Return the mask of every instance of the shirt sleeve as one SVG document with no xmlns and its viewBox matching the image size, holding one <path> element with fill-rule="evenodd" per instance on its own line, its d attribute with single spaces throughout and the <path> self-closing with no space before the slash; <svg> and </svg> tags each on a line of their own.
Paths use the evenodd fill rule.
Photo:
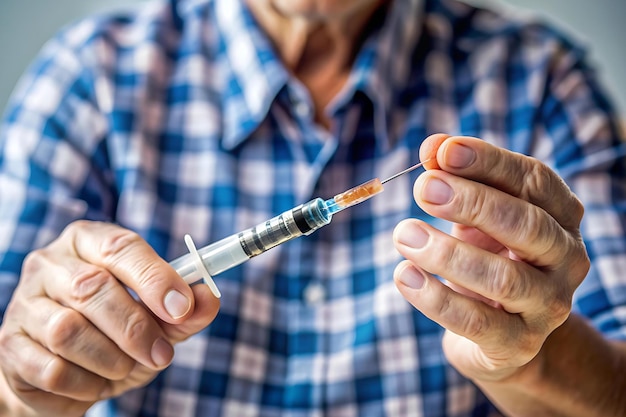
<svg viewBox="0 0 626 417">
<path fill-rule="evenodd" d="M 584 50 L 561 41 L 550 56 L 550 70 L 540 114 L 542 122 L 538 136 L 548 135 L 551 145 L 552 163 L 584 205 L 586 211 L 580 228 L 591 262 L 591 268 L 586 278 L 575 294 L 573 310 L 586 317 L 608 337 L 626 340 L 626 148 L 619 129 L 617 117 L 596 79 L 594 71 L 586 62 Z"/>
<path fill-rule="evenodd" d="M 0 320 L 4 314 L 12 293 L 17 284 L 22 263 L 28 253 L 51 242 L 72 221 L 82 218 L 105 220 L 110 218 L 114 202 L 104 143 L 108 128 L 106 119 L 96 99 L 97 77 L 80 59 L 87 51 L 78 52 L 71 43 L 80 43 L 78 38 L 88 39 L 89 21 L 70 30 L 65 31 L 46 44 L 35 61 L 21 79 L 9 103 L 0 130 L 0 231 Z M 83 43 L 85 49 L 90 47 L 88 43 Z"/>
</svg>

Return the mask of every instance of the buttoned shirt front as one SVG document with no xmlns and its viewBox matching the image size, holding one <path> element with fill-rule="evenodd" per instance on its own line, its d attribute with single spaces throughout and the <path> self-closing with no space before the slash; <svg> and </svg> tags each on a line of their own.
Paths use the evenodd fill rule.
<svg viewBox="0 0 626 417">
<path fill-rule="evenodd" d="M 53 240 L 72 220 L 87 219 L 114 222 L 138 232 L 166 260 L 184 254 L 183 234 L 190 233 L 198 244 L 206 244 L 259 223 L 314 197 L 327 198 L 374 177 L 383 178 L 417 162 L 420 142 L 429 134 L 439 132 L 477 136 L 492 143 L 539 158 L 558 171 L 588 208 L 582 228 L 593 265 L 575 300 L 575 310 L 591 319 L 608 337 L 626 337 L 626 281 L 620 274 L 626 261 L 624 222 L 624 157 L 610 109 L 583 58 L 581 50 L 542 24 L 507 17 L 451 0 L 392 1 L 385 13 L 377 13 L 344 88 L 325 110 L 333 128 L 326 130 L 315 123 L 311 98 L 304 86 L 291 76 L 243 2 L 236 0 L 188 0 L 149 4 L 129 13 L 93 17 L 72 25 L 48 43 L 20 83 L 7 110 L 0 138 L 0 309 L 3 313 L 18 280 L 21 263 L 28 252 Z M 450 225 L 425 214 L 411 199 L 416 172 L 389 183 L 381 195 L 335 216 L 331 224 L 311 235 L 289 242 L 214 278 L 223 295 L 220 313 L 210 326 L 177 347 L 172 365 L 147 386 L 100 405 L 100 412 L 112 416 L 449 416 L 453 417 L 499 415 L 483 394 L 446 362 L 441 347 L 442 329 L 408 304 L 396 289 L 391 275 L 400 258 L 391 241 L 393 226 L 406 217 L 420 217 L 447 231 Z"/>
</svg>

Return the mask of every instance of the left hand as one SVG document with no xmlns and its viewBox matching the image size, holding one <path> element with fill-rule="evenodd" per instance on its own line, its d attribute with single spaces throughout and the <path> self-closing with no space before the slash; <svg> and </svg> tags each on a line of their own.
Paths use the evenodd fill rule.
<svg viewBox="0 0 626 417">
<path fill-rule="evenodd" d="M 395 228 L 394 237 L 395 247 L 407 260 L 398 265 L 394 275 L 399 290 L 412 305 L 446 329 L 443 346 L 447 358 L 462 374 L 476 381 L 500 381 L 513 375 L 537 356 L 548 336 L 568 318 L 570 312 L 573 293 L 589 271 L 589 260 L 579 229 L 584 207 L 562 180 L 545 165 L 535 159 L 496 147 L 476 138 L 434 135 L 426 139 L 421 149 L 422 160 L 428 159 L 427 150 L 435 148 L 438 169 L 429 169 L 418 178 L 414 186 L 414 198 L 418 205 L 431 215 L 454 222 L 450 236 L 417 219 L 404 220 Z M 431 274 L 447 279 L 446 285 Z"/>
</svg>

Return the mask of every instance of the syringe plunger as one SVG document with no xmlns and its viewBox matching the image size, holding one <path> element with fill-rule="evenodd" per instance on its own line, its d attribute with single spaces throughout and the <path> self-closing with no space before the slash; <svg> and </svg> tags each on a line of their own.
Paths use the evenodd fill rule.
<svg viewBox="0 0 626 417">
<path fill-rule="evenodd" d="M 330 199 L 325 201 L 319 198 L 314 199 L 255 226 L 197 250 L 189 235 L 185 239 L 190 253 L 182 256 L 169 263 L 187 283 L 192 284 L 204 279 L 209 285 L 215 296 L 219 298 L 220 294 L 212 279 L 213 276 L 240 264 L 247 260 L 283 243 L 303 235 L 307 235 L 329 223 L 333 214 L 362 202 L 383 191 L 383 184 L 419 167 L 421 163 L 413 166 L 390 177 L 383 181 L 377 178 L 371 180 L 337 195 Z"/>
<path fill-rule="evenodd" d="M 285 242 L 303 235 L 307 235 L 331 222 L 332 213 L 328 210 L 325 202 L 320 198 L 316 198 L 255 226 L 204 247 L 196 251 L 190 238 L 186 240 L 190 253 L 173 260 L 170 264 L 187 283 L 192 284 L 204 279 L 208 283 L 212 283 L 211 277 L 236 266 L 251 258 Z M 218 297 L 218 293 L 215 286 L 214 294 Z"/>
</svg>

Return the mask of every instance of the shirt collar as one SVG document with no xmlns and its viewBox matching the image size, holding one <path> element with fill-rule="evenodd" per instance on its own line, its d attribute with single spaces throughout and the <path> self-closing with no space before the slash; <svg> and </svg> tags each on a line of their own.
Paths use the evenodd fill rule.
<svg viewBox="0 0 626 417">
<path fill-rule="evenodd" d="M 273 101 L 280 90 L 288 81 L 289 75 L 276 53 L 269 39 L 257 24 L 247 7 L 241 0 L 214 0 L 214 9 L 221 47 L 219 53 L 224 55 L 226 66 L 221 69 L 225 72 L 221 78 L 224 84 L 222 93 L 223 117 L 223 146 L 228 149 L 234 148 L 252 133 L 266 116 Z"/>
<path fill-rule="evenodd" d="M 350 77 L 346 86 L 333 104 L 335 106 L 341 105 L 351 98 L 356 91 L 361 91 L 371 100 L 374 106 L 374 124 L 376 139 L 383 152 L 393 145 L 396 138 L 390 137 L 390 126 L 395 96 L 406 88 L 411 69 L 413 52 L 417 44 L 421 29 L 421 18 L 423 14 L 423 0 L 396 0 L 391 2 L 382 27 L 367 39 L 358 55 Z"/>
<path fill-rule="evenodd" d="M 211 5 L 215 18 L 218 57 L 216 61 L 226 63 L 220 67 L 223 129 L 222 145 L 227 149 L 232 149 L 244 141 L 259 125 L 266 116 L 276 96 L 289 80 L 290 75 L 280 60 L 267 36 L 258 25 L 242 0 L 212 0 Z M 327 109 L 330 113 L 349 102 L 357 91 L 364 93 L 374 104 L 375 118 L 374 122 L 376 138 L 386 149 L 391 143 L 388 134 L 394 94 L 404 86 L 409 75 L 412 53 L 420 33 L 423 0 L 392 0 L 382 26 L 368 37 L 357 56 L 352 72 L 345 87 Z M 202 1 L 187 0 L 179 2 L 188 5 Z"/>
</svg>

